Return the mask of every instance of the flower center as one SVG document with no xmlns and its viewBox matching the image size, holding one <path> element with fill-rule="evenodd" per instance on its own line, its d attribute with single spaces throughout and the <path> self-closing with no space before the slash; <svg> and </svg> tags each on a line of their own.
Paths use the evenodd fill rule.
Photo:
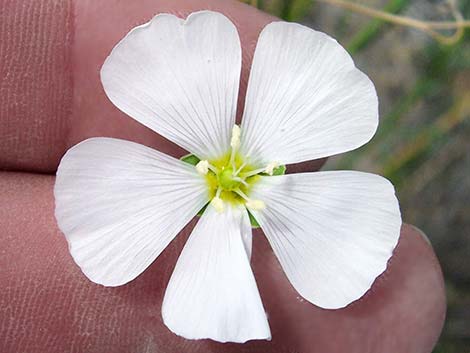
<svg viewBox="0 0 470 353">
<path fill-rule="evenodd" d="M 219 211 L 222 212 L 224 208 L 224 203 L 228 202 L 235 204 L 245 204 L 252 200 L 248 197 L 251 188 L 258 179 L 259 181 L 258 171 L 256 171 L 237 153 L 232 151 L 220 159 L 211 161 L 200 161 L 196 166 L 197 170 L 206 177 L 212 205 Z"/>
<path fill-rule="evenodd" d="M 229 167 L 223 169 L 218 173 L 217 178 L 219 186 L 224 190 L 228 190 L 230 191 L 235 190 L 239 188 L 242 181 L 240 178 L 235 176 L 233 168 Z"/>
<path fill-rule="evenodd" d="M 204 160 L 200 160 L 196 165 L 196 169 L 201 175 L 205 175 L 207 182 L 212 206 L 219 212 L 224 212 L 224 203 L 244 204 L 248 209 L 257 210 L 265 208 L 265 203 L 261 200 L 254 200 L 249 197 L 251 187 L 259 180 L 260 174 L 269 175 L 273 175 L 274 171 L 279 167 L 279 163 L 275 162 L 269 163 L 266 167 L 256 169 L 248 163 L 248 159 L 241 156 L 238 151 L 240 144 L 240 138 L 241 132 L 239 127 L 235 125 L 232 130 L 231 144 L 231 149 L 226 155 L 219 159 L 210 161 Z"/>
</svg>

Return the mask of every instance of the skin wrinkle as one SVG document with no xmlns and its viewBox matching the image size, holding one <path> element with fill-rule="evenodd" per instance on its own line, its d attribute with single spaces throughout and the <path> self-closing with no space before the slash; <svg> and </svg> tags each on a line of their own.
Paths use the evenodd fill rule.
<svg viewBox="0 0 470 353">
<path fill-rule="evenodd" d="M 70 50 L 73 31 L 71 1 L 66 0 L 62 1 L 47 0 L 26 3 L 12 0 L 1 0 L 0 29 L 0 102 L 0 169 L 19 170 L 42 172 L 51 172 L 57 167 L 58 162 L 66 147 L 65 139 L 72 102 L 72 72 Z"/>
<path fill-rule="evenodd" d="M 160 308 L 164 291 L 184 242 L 195 223 L 194 219 L 145 272 L 127 285 L 115 288 L 106 288 L 88 281 L 70 257 L 64 237 L 57 228 L 53 214 L 52 177 L 17 173 L 0 173 L 0 301 L 0 352 L 84 352 L 91 353 L 114 352 L 189 352 L 193 353 L 220 352 L 306 353 L 325 352 L 398 352 L 429 353 L 441 330 L 445 313 L 445 300 L 442 275 L 437 261 L 431 249 L 414 229 L 404 225 L 401 240 L 388 270 L 379 279 L 366 296 L 342 310 L 323 310 L 303 300 L 288 282 L 261 231 L 256 231 L 253 240 L 253 269 L 270 322 L 273 338 L 272 342 L 253 342 L 243 345 L 184 340 L 169 332 L 162 322 Z M 0 136 L 11 130 L 17 139 L 25 125 L 39 137 L 17 145 L 8 140 L 0 139 L 0 167 L 10 168 L 3 158 L 23 163 L 13 169 L 54 173 L 61 155 L 69 147 L 90 136 L 113 136 L 135 141 L 177 156 L 186 153 L 117 110 L 105 97 L 99 78 L 99 69 L 112 47 L 129 29 L 148 21 L 156 12 L 171 12 L 183 17 L 196 10 L 210 8 L 228 15 L 241 32 L 242 51 L 243 63 L 237 115 L 240 119 L 248 75 L 248 70 L 259 31 L 274 18 L 240 3 L 221 0 L 216 2 L 205 0 L 181 1 L 144 0 L 133 2 L 83 0 L 74 2 L 74 14 L 60 11 L 67 2 L 51 1 L 39 3 L 48 16 L 41 18 L 46 27 L 53 20 L 73 23 L 76 29 L 73 43 L 70 29 L 67 45 L 71 53 L 65 53 L 60 40 L 56 45 L 57 55 L 69 58 L 69 72 L 73 70 L 73 97 L 62 106 L 53 94 L 43 99 L 45 109 L 35 111 L 42 124 L 35 125 L 18 110 L 14 110 L 6 126 L 2 109 L 4 105 L 0 94 Z M 31 19 L 19 10 L 20 1 L 0 0 L 13 15 L 20 38 L 27 37 Z M 288 166 L 288 172 L 309 171 L 320 166 L 323 160 Z M 62 109 L 72 115 L 65 124 L 56 124 L 56 116 L 43 112 L 48 109 L 55 112 Z M 6 50 L 0 41 L 0 58 L 20 50 L 9 42 Z M 37 90 L 22 91 L 25 99 L 37 105 Z M 5 37 L 5 21 L 0 21 L 0 39 Z M 70 87 L 63 92 L 72 92 L 72 77 L 66 77 Z M 49 94 L 56 83 L 47 81 Z M 59 152 L 55 155 L 44 153 L 44 149 Z M 11 89 L 8 85 L 7 95 L 12 95 Z"/>
</svg>

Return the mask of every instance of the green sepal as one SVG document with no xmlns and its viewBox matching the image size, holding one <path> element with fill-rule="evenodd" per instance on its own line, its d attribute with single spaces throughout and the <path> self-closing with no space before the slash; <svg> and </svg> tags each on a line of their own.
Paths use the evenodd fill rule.
<svg viewBox="0 0 470 353">
<path fill-rule="evenodd" d="M 247 210 L 248 212 L 249 217 L 252 228 L 256 229 L 261 227 L 260 226 L 259 224 L 253 215 Z"/>
<path fill-rule="evenodd" d="M 260 175 L 267 176 L 275 176 L 284 175 L 286 171 L 286 167 L 285 165 L 281 165 L 278 167 L 273 169 L 273 173 L 274 174 L 270 175 L 264 172 L 262 173 L 260 173 Z"/>
<path fill-rule="evenodd" d="M 180 160 L 187 163 L 195 166 L 196 165 L 200 162 L 200 159 L 196 156 L 192 154 L 188 154 L 180 158 Z"/>
<path fill-rule="evenodd" d="M 273 174 L 272 174 L 273 176 L 284 175 L 286 171 L 286 167 L 285 165 L 281 165 L 278 167 L 273 169 Z"/>
</svg>

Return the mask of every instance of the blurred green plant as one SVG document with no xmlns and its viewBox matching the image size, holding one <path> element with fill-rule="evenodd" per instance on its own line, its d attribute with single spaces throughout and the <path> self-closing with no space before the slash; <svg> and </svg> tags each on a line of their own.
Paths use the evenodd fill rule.
<svg viewBox="0 0 470 353">
<path fill-rule="evenodd" d="M 386 23 L 382 19 L 374 18 L 368 23 L 358 32 L 354 36 L 348 43 L 348 50 L 351 54 L 355 54 L 372 42 L 384 30 Z M 409 4 L 409 0 L 390 0 L 382 10 L 386 12 L 395 14 L 399 13 Z"/>
</svg>

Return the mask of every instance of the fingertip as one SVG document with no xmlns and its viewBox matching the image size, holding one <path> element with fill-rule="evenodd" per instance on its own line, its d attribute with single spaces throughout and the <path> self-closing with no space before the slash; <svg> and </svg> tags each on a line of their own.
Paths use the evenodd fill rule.
<svg viewBox="0 0 470 353">
<path fill-rule="evenodd" d="M 401 267 L 406 269 L 408 260 L 410 266 L 416 264 L 416 270 L 410 280 L 414 280 L 416 288 L 414 299 L 417 307 L 420 308 L 422 328 L 421 333 L 429 353 L 435 345 L 443 328 L 445 320 L 447 308 L 447 302 L 445 284 L 444 278 L 440 264 L 429 239 L 425 233 L 417 227 L 409 224 L 404 224 L 402 228 L 402 235 L 403 241 L 402 248 L 404 263 Z M 409 310 L 414 310 L 412 305 Z"/>
<path fill-rule="evenodd" d="M 313 160 L 294 164 L 288 165 L 286 171 L 287 174 L 297 173 L 312 172 L 320 170 L 324 165 L 326 162 L 328 158 L 323 158 L 321 159 Z"/>
<path fill-rule="evenodd" d="M 407 225 L 412 228 L 412 232 L 413 231 L 422 237 L 422 238 L 428 245 L 432 247 L 432 244 L 430 240 L 424 232 L 424 231 L 417 227 L 418 226 L 411 225 Z"/>
<path fill-rule="evenodd" d="M 378 351 L 382 353 L 407 352 L 431 352 L 442 330 L 446 311 L 446 300 L 443 276 L 438 260 L 432 248 L 418 229 L 410 225 L 403 224 L 398 244 L 385 272 L 377 278 L 372 287 L 363 297 L 342 309 L 334 310 L 321 309 L 303 299 L 290 284 L 265 239 L 259 234 L 254 234 L 253 266 L 267 312 L 269 317 L 274 339 L 279 338 L 302 351 L 316 347 L 322 347 L 317 351 L 346 351 L 351 352 Z"/>
<path fill-rule="evenodd" d="M 389 341 L 400 350 L 410 347 L 412 352 L 431 352 L 439 337 L 444 324 L 446 312 L 446 303 L 445 284 L 440 264 L 426 235 L 418 228 L 412 225 L 403 223 L 399 240 L 393 254 L 388 263 L 386 271 L 377 278 L 372 287 L 364 297 L 348 306 L 345 310 L 362 317 L 372 317 L 376 315 L 383 324 L 382 329 L 386 329 L 387 333 L 384 337 L 384 341 Z M 372 331 L 377 331 L 374 320 L 367 323 Z"/>
</svg>

